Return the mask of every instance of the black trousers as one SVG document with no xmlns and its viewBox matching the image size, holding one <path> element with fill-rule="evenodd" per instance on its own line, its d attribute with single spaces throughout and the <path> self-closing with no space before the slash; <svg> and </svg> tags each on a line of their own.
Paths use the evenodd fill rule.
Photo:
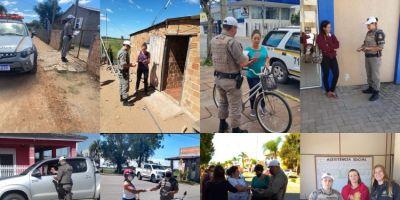
<svg viewBox="0 0 400 200">
<path fill-rule="evenodd" d="M 339 76 L 339 70 L 338 63 L 336 57 L 332 59 L 324 56 L 322 60 L 321 66 L 323 74 L 323 81 L 324 87 L 326 91 L 327 92 L 332 91 L 330 92 L 335 92 L 335 91 Z M 329 72 L 332 71 L 333 77 L 331 81 L 331 83 L 329 83 Z"/>
<path fill-rule="evenodd" d="M 142 75 L 143 75 L 144 83 L 144 89 L 147 94 L 148 88 L 148 81 L 149 69 L 147 67 L 139 66 L 137 70 L 137 74 L 136 87 L 136 92 L 139 88 L 139 87 Z"/>
</svg>

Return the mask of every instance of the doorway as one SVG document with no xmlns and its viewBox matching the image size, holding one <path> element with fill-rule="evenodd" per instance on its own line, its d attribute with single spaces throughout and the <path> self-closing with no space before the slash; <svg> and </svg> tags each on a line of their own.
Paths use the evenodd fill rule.
<svg viewBox="0 0 400 200">
<path fill-rule="evenodd" d="M 182 94 L 183 84 L 185 72 L 188 49 L 190 37 L 188 36 L 167 36 L 166 41 L 167 47 L 164 58 L 164 65 L 162 79 L 162 86 L 161 91 L 163 91 L 176 100 L 180 102 Z"/>
</svg>

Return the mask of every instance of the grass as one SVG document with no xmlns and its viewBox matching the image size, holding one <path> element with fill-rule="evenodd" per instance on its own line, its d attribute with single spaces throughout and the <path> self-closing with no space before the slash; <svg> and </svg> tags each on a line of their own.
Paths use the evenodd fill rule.
<svg viewBox="0 0 400 200">
<path fill-rule="evenodd" d="M 288 193 L 300 193 L 300 179 L 298 176 L 297 178 L 293 177 L 288 179 L 287 192 Z M 244 172 L 243 175 L 245 179 L 245 181 L 249 184 L 251 184 L 252 179 L 255 175 L 254 173 L 250 172 Z"/>
<path fill-rule="evenodd" d="M 119 38 L 104 38 L 103 36 L 103 40 L 106 48 L 108 48 L 110 45 L 112 50 L 113 55 L 113 59 L 115 60 L 117 56 L 118 51 L 120 50 L 122 46 L 123 40 Z"/>
</svg>

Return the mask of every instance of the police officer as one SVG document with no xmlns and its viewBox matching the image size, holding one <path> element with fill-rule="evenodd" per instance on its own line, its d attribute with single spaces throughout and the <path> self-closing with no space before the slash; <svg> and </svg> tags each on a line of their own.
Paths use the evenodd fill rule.
<svg viewBox="0 0 400 200">
<path fill-rule="evenodd" d="M 257 189 L 253 190 L 253 196 L 257 199 L 263 199 L 280 200 L 284 200 L 285 198 L 286 190 L 288 182 L 288 180 L 287 176 L 281 168 L 278 160 L 271 160 L 268 164 L 269 171 L 271 175 L 271 178 L 269 183 L 267 189 Z"/>
<path fill-rule="evenodd" d="M 57 174 L 54 178 L 58 183 L 59 187 L 58 194 L 59 192 L 58 196 L 60 200 L 72 200 L 72 185 L 73 187 L 72 174 L 73 168 L 66 162 L 66 158 L 63 156 L 59 158 L 59 162 L 60 166 L 59 166 L 57 171 L 55 171 L 53 167 L 52 172 L 52 173 Z"/>
<path fill-rule="evenodd" d="M 73 22 L 75 18 L 73 15 L 68 15 L 66 19 L 65 25 L 64 25 L 62 42 L 61 57 L 62 62 L 68 62 L 68 60 L 66 58 L 66 56 L 70 48 L 73 34 Z"/>
<path fill-rule="evenodd" d="M 117 55 L 118 68 L 119 72 L 118 74 L 120 83 L 120 101 L 123 102 L 123 106 L 132 106 L 132 103 L 128 101 L 129 83 L 129 71 L 130 67 L 134 67 L 135 65 L 130 64 L 129 56 L 129 52 L 131 45 L 130 41 L 125 41 L 123 42 L 123 46 L 119 51 Z"/>
<path fill-rule="evenodd" d="M 242 93 L 240 88 L 243 80 L 241 73 L 241 68 L 251 64 L 257 60 L 254 59 L 249 61 L 247 56 L 243 55 L 243 49 L 241 45 L 234 37 L 237 33 L 238 23 L 236 19 L 232 17 L 226 17 L 223 22 L 223 30 L 221 34 L 214 37 L 211 41 L 212 60 L 215 68 L 215 82 L 218 93 L 220 95 L 219 110 L 218 117 L 220 120 L 219 128 L 218 132 L 223 133 L 228 129 L 228 124 L 226 120 L 230 114 L 232 120 L 231 125 L 233 133 L 247 132 L 247 130 L 243 130 L 239 128 L 242 109 Z"/>
<path fill-rule="evenodd" d="M 172 172 L 171 170 L 167 170 L 165 173 L 165 177 L 160 181 L 156 187 L 150 189 L 150 191 L 155 191 L 159 189 L 160 189 L 160 200 L 170 200 L 174 199 L 174 195 L 179 192 L 179 184 L 177 180 L 172 176 Z"/>
<path fill-rule="evenodd" d="M 362 91 L 363 93 L 368 94 L 372 94 L 368 101 L 375 101 L 379 99 L 380 81 L 380 71 L 382 51 L 384 47 L 385 41 L 385 36 L 384 32 L 377 28 L 378 18 L 374 17 L 369 17 L 366 23 L 368 30 L 363 45 L 356 50 L 359 52 L 363 51 L 365 54 L 365 64 L 367 76 L 368 88 Z"/>
</svg>

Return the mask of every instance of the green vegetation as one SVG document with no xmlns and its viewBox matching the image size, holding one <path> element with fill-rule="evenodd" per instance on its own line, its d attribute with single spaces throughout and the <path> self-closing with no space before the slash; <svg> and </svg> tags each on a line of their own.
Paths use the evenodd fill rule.
<svg viewBox="0 0 400 200">
<path fill-rule="evenodd" d="M 123 41 L 123 39 L 119 38 L 103 37 L 102 37 L 104 44 L 107 49 L 111 47 L 112 52 L 113 56 L 113 58 L 111 59 L 115 60 L 117 56 L 118 51 L 121 49 Z"/>
</svg>

